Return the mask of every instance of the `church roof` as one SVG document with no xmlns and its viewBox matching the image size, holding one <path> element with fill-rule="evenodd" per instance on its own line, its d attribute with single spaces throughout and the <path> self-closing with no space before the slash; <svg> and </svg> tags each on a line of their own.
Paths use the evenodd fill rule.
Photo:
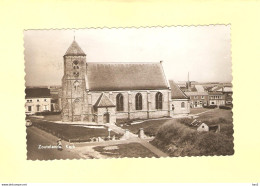
<svg viewBox="0 0 260 186">
<path fill-rule="evenodd" d="M 173 80 L 169 80 L 169 82 L 171 89 L 171 98 L 174 99 L 189 99 L 189 98 L 179 87 Z"/>
<path fill-rule="evenodd" d="M 66 52 L 64 56 L 86 56 L 86 55 L 83 51 L 79 46 L 77 42 L 74 40 Z"/>
<path fill-rule="evenodd" d="M 94 91 L 108 91 L 129 90 L 138 90 L 167 89 L 169 88 L 167 82 L 161 63 L 107 63 L 87 63 L 87 78 L 86 85 L 87 89 Z"/>
<path fill-rule="evenodd" d="M 111 100 L 103 93 L 102 93 L 98 99 L 94 106 L 97 107 L 115 107 L 115 106 Z"/>
</svg>

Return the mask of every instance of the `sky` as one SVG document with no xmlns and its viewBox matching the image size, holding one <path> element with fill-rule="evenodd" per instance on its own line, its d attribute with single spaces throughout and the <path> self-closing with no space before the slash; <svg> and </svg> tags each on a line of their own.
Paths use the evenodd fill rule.
<svg viewBox="0 0 260 186">
<path fill-rule="evenodd" d="M 73 41 L 74 37 L 76 41 L 82 49 L 87 54 L 87 62 L 158 62 L 163 61 L 164 70 L 167 78 L 176 81 L 187 81 L 189 72 L 190 81 L 207 82 L 232 82 L 231 50 L 230 29 L 230 25 L 211 25 L 209 26 L 187 26 L 165 27 L 135 28 L 105 28 L 51 30 L 25 30 L 24 34 L 26 86 L 44 86 L 61 85 L 61 80 L 64 72 L 63 65 L 63 56 Z"/>
</svg>

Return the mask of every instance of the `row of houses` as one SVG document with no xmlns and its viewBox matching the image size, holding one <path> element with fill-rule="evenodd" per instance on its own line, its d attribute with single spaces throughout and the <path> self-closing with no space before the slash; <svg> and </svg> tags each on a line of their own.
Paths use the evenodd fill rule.
<svg viewBox="0 0 260 186">
<path fill-rule="evenodd" d="M 217 106 L 228 106 L 232 107 L 233 106 L 232 101 L 232 93 L 233 95 L 232 89 L 232 85 L 230 84 L 226 84 L 216 83 L 215 82 L 213 86 L 200 84 L 194 83 L 193 85 L 192 83 L 188 81 L 185 87 L 182 86 L 181 88 L 188 97 L 189 97 L 190 101 L 190 107 L 193 108 L 199 108 L 212 105 Z"/>
</svg>

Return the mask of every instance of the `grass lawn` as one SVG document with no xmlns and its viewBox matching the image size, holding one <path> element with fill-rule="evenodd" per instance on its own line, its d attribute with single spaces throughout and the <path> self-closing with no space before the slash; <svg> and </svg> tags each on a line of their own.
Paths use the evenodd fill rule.
<svg viewBox="0 0 260 186">
<path fill-rule="evenodd" d="M 48 115 L 44 116 L 44 119 L 48 121 L 61 121 L 61 114 L 57 114 L 59 115 Z"/>
<path fill-rule="evenodd" d="M 212 110 L 211 112 L 207 112 L 200 115 L 199 115 L 198 119 L 204 120 L 208 119 L 206 120 L 214 120 L 220 118 L 224 118 L 228 121 L 226 122 L 232 123 L 232 115 L 233 115 L 231 110 L 219 109 L 210 109 Z"/>
<path fill-rule="evenodd" d="M 234 136 L 233 135 L 233 120 L 232 118 L 233 114 L 231 110 L 219 109 L 212 109 L 211 111 L 201 114 L 196 119 L 203 122 L 208 125 L 210 126 L 213 125 L 220 125 L 220 133 L 224 134 L 230 137 Z M 188 126 L 193 120 L 194 119 L 185 118 L 183 119 L 179 119 L 178 121 Z"/>
<path fill-rule="evenodd" d="M 220 126 L 220 133 L 222 133 L 228 136 L 232 137 L 234 132 L 233 129 L 233 117 L 232 119 L 233 114 L 231 110 L 219 109 L 215 109 L 211 112 L 209 112 L 201 114 L 197 119 L 202 121 L 209 125 L 214 125 L 219 124 Z"/>
<path fill-rule="evenodd" d="M 160 119 L 158 120 L 148 120 L 143 122 L 139 124 L 133 124 L 129 126 L 125 125 L 121 128 L 126 129 L 127 129 L 131 131 L 133 133 L 137 134 L 140 128 L 142 128 L 144 129 L 144 133 L 149 136 L 155 136 L 157 132 L 161 125 L 162 125 L 169 120 L 172 120 L 170 119 Z"/>
<path fill-rule="evenodd" d="M 108 137 L 108 132 L 107 127 L 101 128 L 89 128 L 67 124 L 59 124 L 46 121 L 41 121 L 43 120 L 39 119 L 31 118 L 33 125 L 54 135 L 63 139 L 67 141 L 76 142 L 83 142 L 90 141 L 90 138 L 96 137 L 100 137 L 104 138 Z M 114 134 L 118 139 L 121 136 L 111 131 L 110 136 L 111 134 L 111 138 Z"/>
<path fill-rule="evenodd" d="M 211 110 L 213 109 L 203 108 L 191 108 L 190 110 L 190 114 L 196 114 L 210 110 Z"/>
<path fill-rule="evenodd" d="M 130 143 L 128 144 L 122 144 L 111 146 L 102 146 L 94 147 L 93 149 L 96 151 L 100 152 L 101 154 L 109 157 L 120 158 L 126 157 L 133 158 L 144 157 L 142 158 L 149 157 L 159 157 L 153 153 L 149 150 L 140 144 L 138 143 Z M 108 148 L 111 147 L 110 149 Z"/>
</svg>

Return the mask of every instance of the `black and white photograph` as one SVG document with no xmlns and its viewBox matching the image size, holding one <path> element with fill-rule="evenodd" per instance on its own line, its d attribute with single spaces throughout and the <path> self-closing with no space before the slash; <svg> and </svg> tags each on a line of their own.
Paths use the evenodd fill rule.
<svg viewBox="0 0 260 186">
<path fill-rule="evenodd" d="M 25 88 L 25 113 L 27 160 L 94 159 L 117 158 L 146 158 L 204 156 L 230 156 L 234 154 L 232 84 L 231 40 L 230 25 L 206 25 L 204 26 L 185 26 L 122 28 L 105 28 L 24 30 Z"/>
</svg>

